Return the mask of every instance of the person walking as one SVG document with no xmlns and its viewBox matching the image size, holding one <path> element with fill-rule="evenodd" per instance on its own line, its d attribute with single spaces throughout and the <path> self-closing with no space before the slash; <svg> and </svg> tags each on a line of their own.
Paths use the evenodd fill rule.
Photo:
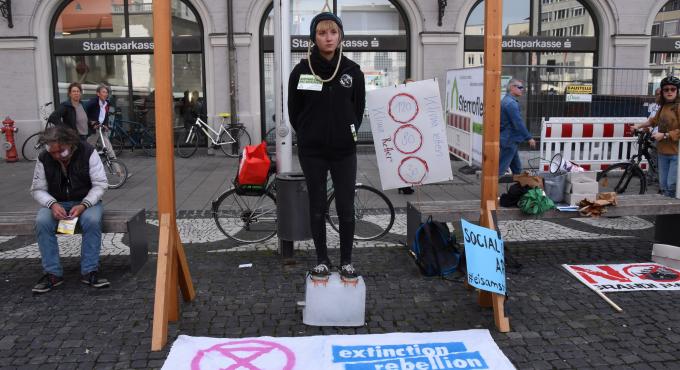
<svg viewBox="0 0 680 370">
<path fill-rule="evenodd" d="M 651 126 L 658 129 L 658 132 L 652 134 L 652 138 L 656 141 L 659 179 L 659 187 L 661 192 L 666 196 L 675 198 L 676 194 L 678 150 L 678 141 L 680 138 L 680 100 L 678 97 L 678 89 L 680 89 L 680 79 L 674 76 L 669 76 L 661 80 L 661 95 L 657 101 L 660 107 L 659 111 L 645 123 L 633 125 L 634 128 L 642 128 Z"/>
<path fill-rule="evenodd" d="M 506 94 L 501 102 L 500 135 L 499 176 L 502 176 L 509 166 L 513 174 L 519 174 L 522 170 L 522 164 L 519 155 L 518 149 L 521 142 L 528 141 L 530 148 L 536 149 L 536 142 L 531 136 L 527 129 L 520 112 L 520 106 L 518 98 L 522 96 L 525 88 L 521 80 L 513 78 L 508 83 L 506 90 Z"/>
<path fill-rule="evenodd" d="M 299 163 L 305 176 L 308 191 L 311 229 L 317 256 L 317 264 L 310 272 L 312 279 L 319 280 L 329 279 L 331 264 L 327 251 L 325 218 L 327 202 L 327 176 L 330 171 L 335 193 L 340 235 L 340 275 L 343 280 L 355 281 L 359 274 L 352 264 L 352 249 L 355 224 L 354 215 L 354 192 L 357 168 L 356 145 L 357 138 L 356 134 L 361 124 L 365 106 L 365 94 L 364 77 L 359 65 L 342 55 L 343 26 L 341 19 L 332 13 L 319 13 L 312 19 L 310 29 L 310 42 L 306 59 L 302 59 L 294 68 L 289 77 L 288 106 L 290 121 L 297 135 Z"/>
<path fill-rule="evenodd" d="M 86 141 L 90 133 L 90 128 L 88 122 L 88 117 L 85 108 L 81 102 L 82 92 L 82 85 L 76 81 L 68 85 L 68 99 L 60 104 L 54 112 L 48 117 L 48 121 L 56 126 L 63 125 L 76 131 L 82 141 Z"/>
<path fill-rule="evenodd" d="M 99 137 L 96 130 L 100 125 L 105 133 L 103 136 L 103 141 L 105 141 L 101 144 L 107 148 L 107 153 L 110 158 L 115 159 L 116 156 L 108 136 L 109 128 L 109 115 L 110 103 L 108 99 L 109 95 L 109 88 L 105 85 L 101 84 L 97 87 L 96 96 L 87 101 L 86 105 L 86 111 L 90 125 L 95 131 L 94 139 L 90 139 L 95 145 Z"/>
<path fill-rule="evenodd" d="M 37 214 L 35 228 L 44 274 L 37 284 L 31 290 L 35 293 L 46 293 L 63 283 L 63 270 L 60 263 L 58 242 L 55 232 L 60 221 L 77 218 L 77 224 L 82 228 L 81 273 L 81 282 L 96 288 L 108 287 L 110 282 L 98 276 L 99 259 L 102 241 L 101 223 L 103 212 L 101 199 L 108 186 L 108 182 L 100 157 L 91 145 L 80 139 L 75 130 L 61 126 L 47 128 L 40 139 L 46 144 L 46 150 L 40 153 L 36 162 L 31 188 L 31 195 L 41 206 Z"/>
</svg>

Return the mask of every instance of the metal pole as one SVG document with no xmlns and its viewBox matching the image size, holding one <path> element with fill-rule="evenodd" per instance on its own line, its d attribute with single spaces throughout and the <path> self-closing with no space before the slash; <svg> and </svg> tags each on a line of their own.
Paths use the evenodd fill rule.
<svg viewBox="0 0 680 370">
<path fill-rule="evenodd" d="M 274 0 L 274 37 L 275 43 L 274 62 L 275 100 L 276 130 L 276 157 L 277 173 L 288 172 L 292 171 L 292 135 L 288 115 L 287 103 L 288 93 L 288 76 L 290 72 L 290 61 L 291 57 L 290 42 L 290 0 Z"/>
</svg>

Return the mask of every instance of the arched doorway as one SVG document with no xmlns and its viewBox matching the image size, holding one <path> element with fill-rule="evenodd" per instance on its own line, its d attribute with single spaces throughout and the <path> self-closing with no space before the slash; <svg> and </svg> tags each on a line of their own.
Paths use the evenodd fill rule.
<svg viewBox="0 0 680 370">
<path fill-rule="evenodd" d="M 669 73 L 680 68 L 680 0 L 670 0 L 662 7 L 656 15 L 652 23 L 651 30 L 651 42 L 649 64 L 650 67 L 647 91 L 648 95 L 653 95 L 661 80 Z M 679 75 L 676 71 L 675 75 Z"/>
<path fill-rule="evenodd" d="M 396 1 L 384 0 L 373 1 L 369 4 L 359 0 L 337 0 L 331 2 L 327 1 L 328 9 L 342 18 L 345 36 L 342 53 L 359 64 L 365 76 L 367 91 L 381 87 L 397 84 L 410 76 L 410 28 L 405 13 Z M 274 60 L 273 19 L 273 5 L 270 5 L 260 23 L 260 60 L 261 106 L 262 116 L 261 125 L 263 138 L 268 129 L 274 127 L 274 92 L 273 69 Z M 323 2 L 311 0 L 299 0 L 292 3 L 291 32 L 291 66 L 296 65 L 301 59 L 306 57 L 310 23 L 313 17 L 320 12 L 324 6 Z M 366 115 L 358 134 L 360 141 L 367 142 L 372 141 L 368 119 Z M 265 139 L 273 142 L 273 135 Z"/>
<path fill-rule="evenodd" d="M 512 77 L 524 80 L 527 88 L 526 99 L 520 100 L 530 131 L 534 134 L 540 134 L 540 118 L 546 116 L 555 116 L 557 112 L 563 112 L 570 109 L 582 109 L 583 105 L 563 105 L 565 91 L 572 85 L 591 86 L 593 95 L 597 93 L 597 70 L 593 68 L 597 66 L 598 25 L 591 9 L 585 1 L 577 0 L 503 0 L 503 28 L 502 79 L 504 84 Z M 484 1 L 480 0 L 471 10 L 465 23 L 465 46 L 464 67 L 483 66 Z"/>
<path fill-rule="evenodd" d="M 122 113 L 124 118 L 152 122 L 154 115 L 153 88 L 154 84 L 153 51 L 152 0 L 67 0 L 62 3 L 53 17 L 51 27 L 51 49 L 54 102 L 66 100 L 66 88 L 70 82 L 79 81 L 83 86 L 84 97 L 93 96 L 97 85 L 104 82 L 112 88 L 112 104 Z M 203 34 L 203 25 L 195 9 L 186 0 L 172 0 L 173 74 L 173 94 L 176 101 L 180 101 L 186 91 L 198 91 L 201 98 L 205 98 L 205 78 Z"/>
</svg>

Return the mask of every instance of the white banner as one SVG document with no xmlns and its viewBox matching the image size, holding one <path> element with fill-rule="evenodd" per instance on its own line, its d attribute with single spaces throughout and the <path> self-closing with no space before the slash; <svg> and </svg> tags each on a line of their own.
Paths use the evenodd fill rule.
<svg viewBox="0 0 680 370">
<path fill-rule="evenodd" d="M 484 103 L 483 67 L 451 70 L 447 71 L 447 81 L 445 105 L 447 128 L 447 134 L 449 150 L 452 154 L 470 164 L 481 165 L 482 159 L 482 143 Z M 505 84 L 509 81 L 508 76 L 502 76 Z"/>
<path fill-rule="evenodd" d="M 495 343 L 487 330 L 476 329 L 463 331 L 423 333 L 398 333 L 367 335 L 341 335 L 302 337 L 267 337 L 234 339 L 179 336 L 172 347 L 162 370 L 197 370 L 232 369 L 269 370 L 380 370 L 416 370 L 481 369 L 515 369 Z"/>
<path fill-rule="evenodd" d="M 627 264 L 575 265 L 562 265 L 565 269 L 585 284 L 590 286 L 601 292 L 614 292 L 644 290 L 680 290 L 680 271 L 655 263 L 633 263 Z"/>
<path fill-rule="evenodd" d="M 452 180 L 451 166 L 447 148 L 447 141 L 439 90 L 436 80 L 425 80 L 392 87 L 388 87 L 366 92 L 366 99 L 382 186 L 383 190 Z"/>
</svg>

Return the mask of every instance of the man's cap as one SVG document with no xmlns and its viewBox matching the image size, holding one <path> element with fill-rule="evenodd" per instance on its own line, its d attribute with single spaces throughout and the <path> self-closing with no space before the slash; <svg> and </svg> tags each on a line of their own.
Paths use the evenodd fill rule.
<svg viewBox="0 0 680 370">
<path fill-rule="evenodd" d="M 322 21 L 326 20 L 330 20 L 336 23 L 340 30 L 342 36 L 344 36 L 343 26 L 340 18 L 334 14 L 330 12 L 324 12 L 316 15 L 312 20 L 310 26 L 310 39 L 315 41 L 316 26 Z"/>
</svg>

